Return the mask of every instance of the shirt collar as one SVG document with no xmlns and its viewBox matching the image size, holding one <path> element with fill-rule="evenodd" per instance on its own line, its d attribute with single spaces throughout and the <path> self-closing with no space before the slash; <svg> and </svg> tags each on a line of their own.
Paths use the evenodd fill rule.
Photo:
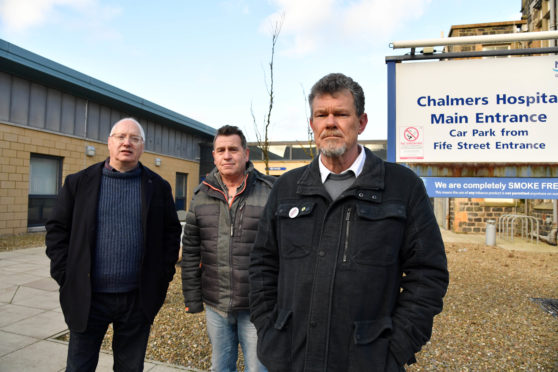
<svg viewBox="0 0 558 372">
<path fill-rule="evenodd" d="M 339 174 L 343 174 L 351 171 L 355 174 L 355 178 L 359 176 L 364 166 L 366 155 L 363 146 L 359 144 L 360 153 L 358 156 L 349 168 Z M 321 178 L 322 183 L 324 183 L 329 175 L 329 174 L 333 173 L 323 164 L 321 160 L 322 154 L 320 153 L 318 161 Z"/>
</svg>

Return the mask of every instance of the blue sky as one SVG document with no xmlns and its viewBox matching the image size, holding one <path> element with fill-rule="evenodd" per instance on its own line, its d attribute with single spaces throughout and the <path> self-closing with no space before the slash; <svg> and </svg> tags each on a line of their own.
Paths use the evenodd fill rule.
<svg viewBox="0 0 558 372">
<path fill-rule="evenodd" d="M 275 104 L 272 114 L 271 140 L 306 140 L 308 110 L 305 98 L 314 82 L 329 72 L 342 72 L 352 77 L 361 84 L 365 92 L 369 123 L 361 139 L 387 139 L 385 56 L 403 54 L 408 51 L 389 49 L 389 43 L 394 41 L 436 38 L 447 35 L 452 25 L 512 20 L 520 19 L 521 0 L 205 0 L 164 0 L 156 1 L 120 0 L 0 0 L 0 38 L 215 128 L 225 124 L 232 124 L 243 128 L 249 140 L 255 140 L 251 107 L 260 126 L 267 111 L 268 99 L 265 79 L 270 75 L 268 66 L 271 50 L 271 31 L 275 20 L 283 14 L 284 19 L 275 54 Z"/>
</svg>

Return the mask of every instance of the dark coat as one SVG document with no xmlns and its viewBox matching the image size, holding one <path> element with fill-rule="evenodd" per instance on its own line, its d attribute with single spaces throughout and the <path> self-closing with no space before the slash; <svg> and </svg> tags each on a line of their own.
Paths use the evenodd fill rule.
<svg viewBox="0 0 558 372">
<path fill-rule="evenodd" d="M 60 301 L 66 322 L 71 330 L 78 332 L 86 330 L 91 301 L 92 291 L 91 277 L 92 267 L 92 256 L 96 246 L 97 207 L 104 161 L 91 166 L 77 173 L 67 176 L 60 192 L 53 216 L 46 222 L 46 253 L 51 260 L 51 275 L 60 285 Z M 141 171 L 141 191 L 142 207 L 141 211 L 143 238 L 144 245 L 139 288 L 140 307 L 151 323 L 164 302 L 169 283 L 173 277 L 178 256 L 181 226 L 178 220 L 169 183 L 140 163 Z"/>
<path fill-rule="evenodd" d="M 402 166 L 384 162 L 366 149 L 366 161 L 362 172 L 353 185 L 332 202 L 321 181 L 317 157 L 310 165 L 285 173 L 275 184 L 262 218 L 251 257 L 250 278 L 251 318 L 258 331 L 258 355 L 262 363 L 271 371 L 399 371 L 403 365 L 414 361 L 414 355 L 431 336 L 433 317 L 442 310 L 442 300 L 448 285 L 447 263 L 441 235 L 422 181 L 410 170 Z"/>
<path fill-rule="evenodd" d="M 274 177 L 264 175 L 254 169 L 252 163 L 247 163 L 247 177 L 244 184 L 245 188 L 235 196 L 230 208 L 225 193 L 217 178 L 218 171 L 216 167 L 197 188 L 186 217 L 186 222 L 184 226 L 182 268 L 182 283 L 185 305 L 190 313 L 203 311 L 203 303 L 225 312 L 249 309 L 249 288 L 248 277 L 249 257 L 256 235 L 258 223 L 275 179 Z"/>
</svg>

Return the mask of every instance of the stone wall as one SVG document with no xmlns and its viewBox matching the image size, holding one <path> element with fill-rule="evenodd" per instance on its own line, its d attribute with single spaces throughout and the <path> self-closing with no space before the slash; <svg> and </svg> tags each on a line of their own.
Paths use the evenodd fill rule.
<svg viewBox="0 0 558 372">
<path fill-rule="evenodd" d="M 521 206 L 517 205 L 510 205 L 510 203 L 494 201 L 485 199 L 465 198 L 454 198 L 450 200 L 450 225 L 452 231 L 460 233 L 485 233 L 487 222 L 492 219 L 497 225 L 499 217 L 506 214 L 520 213 Z"/>
<path fill-rule="evenodd" d="M 526 209 L 528 215 L 536 218 L 538 222 L 538 234 L 544 236 L 548 234 L 552 226 L 553 210 L 551 201 L 533 200 L 484 199 L 464 198 L 450 198 L 449 225 L 452 231 L 460 233 L 485 233 L 487 222 L 491 220 L 495 221 L 497 228 L 499 227 L 499 218 L 505 214 L 525 215 Z M 515 234 L 521 234 L 522 221 L 517 218 L 514 228 Z M 502 224 L 503 230 L 505 230 L 504 222 Z M 507 229 L 511 231 L 511 224 Z M 533 227 L 529 226 L 529 233 Z M 536 229 L 536 223 L 532 226 Z"/>
<path fill-rule="evenodd" d="M 552 227 L 553 211 L 552 202 L 541 202 L 533 207 L 530 214 L 538 219 L 539 223 L 539 235 L 546 236 L 550 231 Z"/>
</svg>

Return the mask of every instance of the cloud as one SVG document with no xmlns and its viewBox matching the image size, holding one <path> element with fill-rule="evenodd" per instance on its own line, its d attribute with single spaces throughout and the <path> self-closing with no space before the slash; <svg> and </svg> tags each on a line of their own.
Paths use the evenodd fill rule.
<svg viewBox="0 0 558 372">
<path fill-rule="evenodd" d="M 77 25 L 82 28 L 86 28 L 103 29 L 97 26 L 111 19 L 120 12 L 119 8 L 100 5 L 98 0 L 0 0 L 0 21 L 4 30 L 13 33 L 21 33 L 33 28 L 39 27 L 50 22 L 62 22 L 74 27 Z M 67 16 L 66 12 L 70 13 L 71 17 Z M 110 30 L 104 32 L 110 35 Z"/>
<path fill-rule="evenodd" d="M 284 16 L 281 34 L 287 36 L 288 54 L 302 55 L 314 50 L 320 43 L 323 38 L 319 31 L 333 18 L 333 13 L 335 0 L 308 0 L 304 1 L 294 0 L 271 0 L 278 7 L 278 11 L 274 13 L 265 19 L 261 26 L 261 30 L 265 32 L 272 33 L 274 26 Z"/>
<path fill-rule="evenodd" d="M 261 29 L 268 32 L 283 13 L 285 18 L 281 33 L 284 37 L 286 46 L 286 53 L 293 55 L 305 55 L 317 49 L 333 43 L 364 43 L 368 45 L 384 41 L 398 29 L 410 20 L 420 18 L 431 0 L 357 0 L 353 1 L 341 0 L 270 0 L 279 9 L 263 21 Z"/>
<path fill-rule="evenodd" d="M 389 1 L 371 0 L 363 0 L 350 6 L 344 11 L 343 28 L 344 33 L 351 36 L 362 35 L 371 36 L 379 34 L 385 36 L 389 36 L 399 27 L 405 22 L 411 19 L 417 19 L 421 17 L 424 12 L 424 10 L 431 0 L 393 0 Z"/>
</svg>

